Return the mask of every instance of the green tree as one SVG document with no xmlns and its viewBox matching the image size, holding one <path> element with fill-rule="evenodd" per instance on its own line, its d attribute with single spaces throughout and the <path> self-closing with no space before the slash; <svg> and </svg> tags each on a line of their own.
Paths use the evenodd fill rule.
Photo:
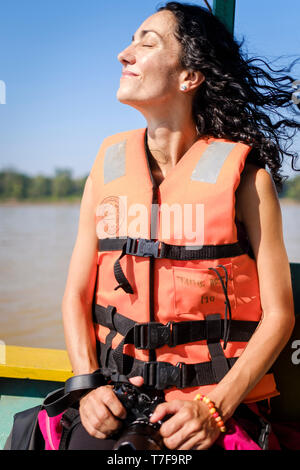
<svg viewBox="0 0 300 470">
<path fill-rule="evenodd" d="M 28 189 L 30 185 L 30 177 L 26 175 L 19 173 L 13 169 L 3 170 L 0 174 L 0 194 L 1 198 L 9 199 L 8 198 L 19 200 L 27 197 Z"/>
<path fill-rule="evenodd" d="M 295 199 L 299 201 L 300 201 L 300 176 L 297 176 L 293 178 L 288 180 L 287 183 L 287 187 L 284 196 L 288 198 Z"/>
<path fill-rule="evenodd" d="M 83 193 L 84 188 L 87 177 L 88 176 L 80 178 L 74 180 L 74 194 L 76 194 L 76 196 L 81 197 Z"/>
<path fill-rule="evenodd" d="M 38 176 L 32 178 L 28 190 L 28 196 L 31 198 L 43 198 L 51 196 L 52 187 L 51 182 L 51 178 L 43 176 L 44 175 L 36 175 Z"/>
<path fill-rule="evenodd" d="M 74 192 L 74 184 L 72 178 L 72 174 L 71 170 L 67 169 L 56 169 L 55 174 L 55 176 L 52 181 L 52 195 L 56 198 L 62 198 L 67 197 L 73 194 Z"/>
</svg>

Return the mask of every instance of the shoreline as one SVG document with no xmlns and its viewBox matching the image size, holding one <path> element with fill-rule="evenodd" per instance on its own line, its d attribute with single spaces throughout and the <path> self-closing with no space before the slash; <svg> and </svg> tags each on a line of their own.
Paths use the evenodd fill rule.
<svg viewBox="0 0 300 470">
<path fill-rule="evenodd" d="M 7 207 L 28 206 L 32 206 L 51 205 L 55 206 L 62 205 L 80 205 L 81 200 L 79 197 L 78 199 L 70 200 L 55 200 L 57 201 L 51 200 L 42 200 L 38 201 L 30 200 L 14 200 L 0 201 L 0 207 Z"/>
<path fill-rule="evenodd" d="M 80 205 L 81 197 L 76 199 L 72 199 L 50 200 L 6 200 L 0 201 L 0 207 L 15 207 L 19 206 L 48 205 Z M 300 201 L 295 199 L 287 198 L 279 198 L 280 204 L 287 205 L 300 205 Z"/>
<path fill-rule="evenodd" d="M 297 199 L 285 198 L 279 198 L 279 202 L 282 204 L 287 205 L 300 205 L 300 201 L 296 200 Z"/>
</svg>

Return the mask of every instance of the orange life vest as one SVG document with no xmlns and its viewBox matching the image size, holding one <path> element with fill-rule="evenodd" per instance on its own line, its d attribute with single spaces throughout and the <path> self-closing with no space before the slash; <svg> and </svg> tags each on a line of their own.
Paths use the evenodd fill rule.
<svg viewBox="0 0 300 470">
<path fill-rule="evenodd" d="M 146 129 L 140 129 L 111 136 L 104 140 L 91 172 L 94 193 L 96 228 L 99 240 L 98 267 L 93 318 L 101 368 L 105 373 L 114 377 L 143 375 L 146 384 L 165 391 L 165 400 L 194 398 L 196 390 L 206 394 L 221 380 L 242 353 L 261 319 L 262 312 L 256 264 L 249 245 L 239 237 L 235 212 L 235 194 L 246 159 L 251 147 L 243 143 L 213 138 L 203 138 L 194 143 L 159 186 L 155 184 L 150 170 L 146 147 Z M 278 395 L 273 374 L 268 372 L 246 398 L 245 403 Z"/>
</svg>

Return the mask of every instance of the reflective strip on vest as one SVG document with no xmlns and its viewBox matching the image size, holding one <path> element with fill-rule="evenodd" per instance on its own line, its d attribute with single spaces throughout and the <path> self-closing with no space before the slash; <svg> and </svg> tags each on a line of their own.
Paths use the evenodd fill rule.
<svg viewBox="0 0 300 470">
<path fill-rule="evenodd" d="M 104 185 L 112 181 L 125 175 L 126 173 L 126 141 L 124 141 L 113 145 L 109 147 L 106 151 L 104 159 Z"/>
<path fill-rule="evenodd" d="M 214 184 L 216 182 L 222 167 L 225 161 L 233 149 L 236 145 L 236 143 L 218 142 L 212 142 L 205 151 L 199 160 L 191 176 L 191 180 L 201 182 L 210 183 Z"/>
</svg>

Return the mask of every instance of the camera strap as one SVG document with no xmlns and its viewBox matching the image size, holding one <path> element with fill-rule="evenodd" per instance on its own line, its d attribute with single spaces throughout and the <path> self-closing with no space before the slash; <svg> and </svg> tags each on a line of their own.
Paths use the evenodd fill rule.
<svg viewBox="0 0 300 470">
<path fill-rule="evenodd" d="M 56 390 L 47 395 L 43 403 L 42 408 L 46 410 L 49 417 L 57 416 L 57 415 L 66 410 L 77 402 L 87 393 L 94 389 L 107 384 L 107 380 L 100 369 L 99 369 L 94 372 L 95 373 L 79 375 L 69 378 L 65 383 L 64 387 Z"/>
</svg>

